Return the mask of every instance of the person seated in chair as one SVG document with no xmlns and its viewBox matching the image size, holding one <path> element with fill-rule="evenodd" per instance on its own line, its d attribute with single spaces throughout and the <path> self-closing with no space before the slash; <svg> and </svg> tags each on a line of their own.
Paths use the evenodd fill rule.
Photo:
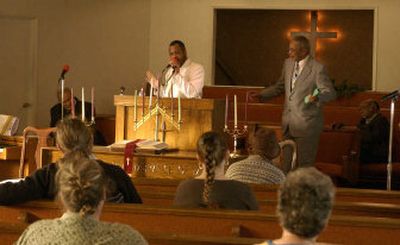
<svg viewBox="0 0 400 245">
<path fill-rule="evenodd" d="M 63 114 L 64 118 L 72 116 L 72 102 L 74 105 L 74 110 L 76 118 L 81 118 L 82 112 L 82 102 L 77 97 L 71 98 L 72 94 L 71 93 L 71 88 L 65 86 L 64 90 L 63 107 Z M 59 102 L 50 109 L 51 120 L 50 123 L 50 127 L 55 127 L 57 123 L 61 120 L 62 115 L 61 108 L 62 110 L 61 101 L 61 90 L 57 90 L 57 97 Z M 101 133 L 95 127 L 95 125 L 91 125 L 91 130 L 93 131 L 94 139 L 94 145 L 106 145 L 105 139 Z M 85 112 L 84 112 L 86 120 L 91 120 L 92 115 L 91 108 L 92 104 L 88 102 L 84 102 L 85 108 Z"/>
<path fill-rule="evenodd" d="M 7 182 L 0 185 L 0 205 L 11 205 L 37 199 L 54 199 L 56 195 L 55 175 L 59 167 L 58 164 L 48 164 L 42 168 L 38 169 L 22 180 L 16 183 Z M 95 159 L 92 153 L 93 141 L 92 135 L 90 131 L 81 120 L 75 119 L 67 118 L 58 123 L 56 129 L 56 142 L 59 149 L 63 152 L 64 156 L 78 152 L 88 158 Z M 118 166 L 104 162 L 100 160 L 95 160 L 99 163 L 108 179 L 109 191 L 107 195 L 106 201 L 110 202 L 125 203 L 143 203 L 132 182 L 130 177 Z"/>
<path fill-rule="evenodd" d="M 199 176 L 194 179 L 186 180 L 180 183 L 177 189 L 174 201 L 175 206 L 190 208 L 202 207 L 211 208 L 232 209 L 255 210 L 259 208 L 255 197 L 251 189 L 245 184 L 235 180 L 230 180 L 225 177 L 224 172 L 224 166 L 229 158 L 229 152 L 227 144 L 223 136 L 215 132 L 205 132 L 199 139 L 197 143 L 197 154 L 199 161 L 200 167 L 203 171 Z"/>
<path fill-rule="evenodd" d="M 281 152 L 275 132 L 273 130 L 266 128 L 261 128 L 256 126 L 251 134 L 249 134 L 249 145 L 248 150 L 250 155 L 244 160 L 233 163 L 227 170 L 225 175 L 230 179 L 248 183 L 265 184 L 280 184 L 285 178 L 284 173 L 272 163 L 272 159 L 276 158 Z"/>
<path fill-rule="evenodd" d="M 359 107 L 361 116 L 362 117 L 360 121 L 357 126 L 360 131 L 360 154 L 359 159 L 361 163 L 387 163 L 388 161 L 389 130 L 389 123 L 387 119 L 380 113 L 380 108 L 378 103 L 375 100 L 369 99 L 362 102 Z"/>
<path fill-rule="evenodd" d="M 313 167 L 303 167 L 289 173 L 286 179 L 281 185 L 278 192 L 278 200 L 277 213 L 283 232 L 281 238 L 274 240 L 270 240 L 258 245 L 299 244 L 319 244 L 315 241 L 327 225 L 330 215 L 334 200 L 335 191 L 334 186 L 330 178 Z"/>
<path fill-rule="evenodd" d="M 59 167 L 55 179 L 58 192 L 58 197 L 64 208 L 65 212 L 60 218 L 49 220 L 40 220 L 30 225 L 23 233 L 16 243 L 17 244 L 119 244 L 146 245 L 147 243 L 140 233 L 128 226 L 123 224 L 102 222 L 99 220 L 105 199 L 108 182 L 102 167 L 94 159 L 89 159 L 78 152 L 73 152 L 58 161 Z"/>
</svg>

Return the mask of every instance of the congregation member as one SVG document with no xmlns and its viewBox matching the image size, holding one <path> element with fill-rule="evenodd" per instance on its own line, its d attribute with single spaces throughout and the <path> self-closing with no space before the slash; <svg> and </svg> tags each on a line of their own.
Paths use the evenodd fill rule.
<svg viewBox="0 0 400 245">
<path fill-rule="evenodd" d="M 187 57 L 187 53 L 185 45 L 181 40 L 175 40 L 170 43 L 168 53 L 169 51 L 169 63 L 162 73 L 161 77 L 159 79 L 150 71 L 146 71 L 146 77 L 148 82 L 154 89 L 158 89 L 160 84 L 160 95 L 163 97 L 202 98 L 202 91 L 204 84 L 205 71 L 202 65 L 194 62 Z"/>
<path fill-rule="evenodd" d="M 18 182 L 7 182 L 0 185 L 0 205 L 10 205 L 38 199 L 54 199 L 56 195 L 55 175 L 59 167 L 59 163 L 54 164 L 49 164 L 35 171 L 30 175 Z M 79 153 L 88 158 L 94 159 L 94 155 L 92 154 L 93 138 L 90 131 L 81 120 L 75 119 L 66 119 L 58 123 L 56 129 L 56 142 L 59 149 L 61 150 L 65 157 L 71 154 Z M 108 181 L 108 190 L 106 198 L 107 202 L 128 203 L 143 203 L 130 178 L 120 167 L 104 162 L 100 160 L 96 160 L 103 169 Z"/>
<path fill-rule="evenodd" d="M 59 161 L 59 166 L 55 179 L 58 192 L 58 198 L 66 212 L 59 218 L 50 220 L 40 220 L 30 225 L 23 233 L 16 244 L 20 245 L 27 244 L 111 244 L 119 245 L 122 244 L 143 245 L 148 244 L 141 234 L 127 225 L 115 223 L 108 223 L 99 221 L 106 196 L 107 182 L 107 178 L 104 174 L 103 168 L 95 160 L 84 157 L 78 152 L 73 152 Z"/>
<path fill-rule="evenodd" d="M 285 93 L 285 101 L 284 110 L 282 116 L 282 128 L 284 139 L 291 139 L 296 142 L 298 149 L 298 167 L 314 166 L 320 135 L 323 129 L 323 104 L 336 98 L 336 92 L 331 81 L 328 76 L 324 66 L 313 58 L 310 54 L 310 44 L 308 39 L 303 36 L 296 36 L 290 41 L 288 54 L 289 58 L 285 60 L 280 78 L 275 84 L 266 88 L 260 92 L 251 93 L 251 98 L 256 99 L 267 99 Z M 284 150 L 284 173 L 290 172 L 291 167 L 291 162 L 292 150 L 288 146 Z"/>
<path fill-rule="evenodd" d="M 253 210 L 258 210 L 258 205 L 256 199 L 250 187 L 243 183 L 235 180 L 230 180 L 225 177 L 224 170 L 225 165 L 228 161 L 229 157 L 229 150 L 226 142 L 223 136 L 215 132 L 206 132 L 198 139 L 197 146 L 197 155 L 202 173 L 194 179 L 189 179 L 180 183 L 177 189 L 174 201 L 174 205 L 179 207 L 192 208 L 200 207 L 211 208 Z"/>
<path fill-rule="evenodd" d="M 65 86 L 64 93 L 62 105 L 61 104 L 61 90 L 58 90 L 57 93 L 58 103 L 53 106 L 50 110 L 50 116 L 51 118 L 50 123 L 50 127 L 55 127 L 62 118 L 62 110 L 64 118 L 72 117 L 73 111 L 77 118 L 81 118 L 82 112 L 82 101 L 76 97 L 72 95 L 71 88 Z M 100 131 L 95 128 L 95 125 L 92 125 L 91 128 L 94 137 L 93 140 L 95 145 L 106 145 L 105 140 L 103 136 Z M 88 102 L 84 102 L 85 117 L 87 121 L 91 120 L 92 114 L 91 108 L 92 104 Z"/>
<path fill-rule="evenodd" d="M 225 174 L 227 178 L 247 183 L 264 184 L 280 184 L 285 178 L 284 173 L 277 167 L 273 165 L 272 160 L 278 156 L 281 151 L 275 132 L 270 129 L 256 126 L 250 134 L 249 132 L 249 142 L 248 151 L 250 155 L 245 159 L 234 163 L 230 165 Z"/>
<path fill-rule="evenodd" d="M 319 235 L 325 228 L 329 220 L 334 200 L 335 191 L 334 186 L 330 178 L 313 167 L 304 167 L 289 173 L 286 179 L 280 187 L 278 191 L 278 201 L 277 212 L 283 232 L 281 237 L 275 240 L 270 240 L 258 245 L 300 244 L 320 244 L 316 242 Z"/>
<path fill-rule="evenodd" d="M 389 130 L 389 123 L 387 119 L 380 112 L 380 107 L 376 100 L 369 99 L 360 103 L 359 107 L 361 116 L 362 117 L 357 126 L 360 131 L 360 154 L 359 159 L 360 163 L 388 163 Z"/>
</svg>

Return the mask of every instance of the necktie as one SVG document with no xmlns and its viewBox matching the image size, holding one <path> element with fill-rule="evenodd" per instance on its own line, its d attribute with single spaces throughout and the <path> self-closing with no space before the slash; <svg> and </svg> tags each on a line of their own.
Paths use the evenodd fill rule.
<svg viewBox="0 0 400 245">
<path fill-rule="evenodd" d="M 291 85 L 291 90 L 293 90 L 295 85 L 296 80 L 299 75 L 300 71 L 299 62 L 296 62 L 295 65 L 294 72 Z"/>
</svg>

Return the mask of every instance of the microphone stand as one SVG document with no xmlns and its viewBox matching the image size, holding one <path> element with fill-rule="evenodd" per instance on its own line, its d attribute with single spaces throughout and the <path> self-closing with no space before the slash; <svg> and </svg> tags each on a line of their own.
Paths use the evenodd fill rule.
<svg viewBox="0 0 400 245">
<path fill-rule="evenodd" d="M 64 105 L 63 107 L 64 99 L 64 79 L 63 75 L 60 79 L 61 93 L 61 121 L 63 121 L 64 115 Z"/>
<path fill-rule="evenodd" d="M 390 111 L 390 125 L 389 144 L 388 155 L 387 174 L 387 190 L 389 191 L 391 190 L 392 174 L 392 155 L 393 139 L 394 115 L 395 107 L 395 103 L 397 100 L 399 95 L 397 94 L 391 98 Z"/>
</svg>

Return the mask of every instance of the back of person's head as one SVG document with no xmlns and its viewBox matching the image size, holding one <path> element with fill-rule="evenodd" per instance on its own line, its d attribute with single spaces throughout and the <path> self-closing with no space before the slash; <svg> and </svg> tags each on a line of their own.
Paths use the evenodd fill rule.
<svg viewBox="0 0 400 245">
<path fill-rule="evenodd" d="M 58 146 L 66 155 L 72 152 L 80 152 L 85 155 L 90 155 L 92 150 L 93 142 L 93 138 L 91 132 L 81 120 L 69 118 L 65 118 L 57 124 L 56 129 L 56 141 Z"/>
<path fill-rule="evenodd" d="M 103 173 L 103 169 L 101 167 L 95 160 L 83 157 L 79 154 L 70 154 L 70 155 L 59 160 L 60 166 L 56 175 L 56 181 L 58 189 L 58 196 L 62 201 L 66 209 L 72 212 L 79 213 L 82 217 L 93 214 L 95 213 L 101 201 L 105 199 L 106 178 Z"/>
<path fill-rule="evenodd" d="M 305 168 L 300 168 L 288 174 L 286 179 L 281 185 L 278 193 L 279 197 L 277 211 L 280 220 L 281 226 L 290 232 L 300 237 L 307 238 L 312 238 L 317 236 L 324 228 L 328 221 L 333 204 L 335 191 L 334 186 L 330 178 L 313 167 L 309 167 Z"/>
<path fill-rule="evenodd" d="M 208 206 L 213 205 L 210 202 L 209 198 L 212 188 L 214 181 L 215 175 L 215 171 L 216 167 L 223 163 L 227 155 L 228 147 L 225 138 L 220 134 L 216 132 L 205 132 L 199 139 L 197 143 L 197 153 L 199 158 L 204 164 L 206 175 L 203 192 L 203 199 L 204 203 Z"/>
<path fill-rule="evenodd" d="M 274 130 L 267 128 L 263 127 L 259 127 L 256 125 L 253 130 L 249 135 L 249 152 L 252 154 L 256 154 L 262 157 L 267 160 L 272 160 L 280 154 L 280 147 L 278 143 L 276 135 Z"/>
</svg>

